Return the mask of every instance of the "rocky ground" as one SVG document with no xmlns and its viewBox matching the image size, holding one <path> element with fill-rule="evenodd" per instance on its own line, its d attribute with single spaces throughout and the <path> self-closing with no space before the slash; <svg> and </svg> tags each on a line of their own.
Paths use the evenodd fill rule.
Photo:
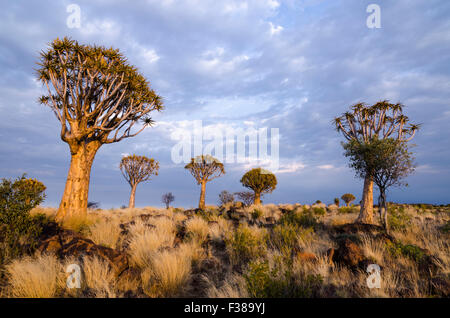
<svg viewBox="0 0 450 318">
<path fill-rule="evenodd" d="M 1 297 L 450 297 L 449 208 L 424 205 L 390 205 L 390 219 L 391 229 L 388 235 L 380 225 L 353 224 L 358 212 L 358 207 L 339 208 L 334 205 L 270 205 L 245 207 L 239 202 L 220 207 L 208 207 L 206 211 L 195 210 L 146 208 L 90 211 L 86 219 L 71 219 L 61 226 L 52 221 L 47 224 L 34 254 L 13 260 L 2 268 Z M 81 269 L 80 288 L 67 288 L 68 270 L 69 264 L 78 264 Z M 369 288 L 367 267 L 374 263 L 380 267 L 380 288 Z M 55 213 L 55 209 L 37 208 L 32 213 L 44 213 L 51 220 Z"/>
</svg>

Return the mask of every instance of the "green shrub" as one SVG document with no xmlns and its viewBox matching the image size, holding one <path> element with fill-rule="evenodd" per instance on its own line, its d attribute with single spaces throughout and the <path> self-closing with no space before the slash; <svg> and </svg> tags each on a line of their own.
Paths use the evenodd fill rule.
<svg viewBox="0 0 450 318">
<path fill-rule="evenodd" d="M 353 207 L 349 207 L 343 206 L 338 209 L 338 213 L 341 214 L 346 214 L 357 213 L 359 212 L 357 208 Z"/>
<path fill-rule="evenodd" d="M 314 207 L 311 209 L 314 215 L 317 216 L 322 216 L 326 214 L 326 210 L 324 208 L 318 207 Z"/>
<path fill-rule="evenodd" d="M 411 223 L 411 216 L 406 213 L 404 207 L 399 207 L 401 208 L 392 208 L 388 210 L 388 223 L 390 228 L 394 230 L 403 230 L 407 228 Z"/>
<path fill-rule="evenodd" d="M 2 179 L 0 186 L 0 260 L 1 264 L 7 259 L 18 257 L 24 253 L 30 253 L 36 246 L 38 238 L 41 233 L 43 225 L 49 220 L 43 215 L 30 216 L 30 211 L 44 200 L 45 196 L 45 186 L 40 182 L 34 179 L 28 179 L 23 176 L 13 181 L 6 179 Z"/>
<path fill-rule="evenodd" d="M 302 212 L 290 211 L 284 214 L 280 219 L 280 224 L 287 224 L 285 223 L 296 225 L 294 226 L 309 227 L 314 227 L 317 225 L 318 221 L 318 217 L 314 214 L 313 210 L 309 209 L 311 210 L 303 210 Z"/>
<path fill-rule="evenodd" d="M 235 232 L 225 239 L 225 241 L 229 250 L 232 261 L 236 263 L 244 263 L 265 255 L 267 247 L 267 232 L 262 229 L 252 229 L 248 227 L 248 225 L 241 224 Z"/>
<path fill-rule="evenodd" d="M 448 221 L 447 221 L 445 225 L 444 225 L 440 228 L 442 232 L 447 233 L 445 234 L 449 234 L 450 232 L 450 220 Z"/>
<path fill-rule="evenodd" d="M 271 237 L 271 241 L 272 245 L 280 251 L 285 257 L 290 258 L 291 253 L 293 249 L 297 243 L 299 228 L 300 227 L 290 223 L 286 223 L 282 224 L 279 224 L 274 227 L 272 233 Z"/>
<path fill-rule="evenodd" d="M 251 213 L 251 216 L 253 220 L 256 220 L 260 218 L 263 214 L 263 212 L 262 211 L 258 209 L 254 209 Z"/>
<path fill-rule="evenodd" d="M 261 298 L 298 298 L 313 297 L 318 289 L 319 290 L 323 282 L 323 278 L 319 275 L 307 275 L 303 277 L 295 277 L 289 267 L 283 266 L 280 260 L 276 260 L 274 268 L 271 269 L 267 261 L 261 262 L 254 262 L 250 263 L 247 271 L 244 275 L 246 282 L 248 292 L 250 297 Z"/>
<path fill-rule="evenodd" d="M 419 263 L 423 260 L 426 255 L 423 250 L 419 247 L 415 245 L 411 244 L 407 244 L 405 245 L 400 242 L 395 242 L 397 243 L 387 243 L 388 250 L 391 254 L 392 255 L 397 256 L 397 257 L 401 255 L 409 258 Z"/>
<path fill-rule="evenodd" d="M 340 202 L 339 198 L 334 198 L 334 203 L 338 208 L 340 204 Z"/>
</svg>

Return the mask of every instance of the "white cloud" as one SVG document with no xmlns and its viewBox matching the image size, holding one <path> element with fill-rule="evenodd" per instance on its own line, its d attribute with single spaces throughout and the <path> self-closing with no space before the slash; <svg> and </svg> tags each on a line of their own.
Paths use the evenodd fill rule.
<svg viewBox="0 0 450 318">
<path fill-rule="evenodd" d="M 270 28 L 270 34 L 273 35 L 280 33 L 284 28 L 280 25 L 276 26 L 271 22 L 269 22 Z"/>
</svg>

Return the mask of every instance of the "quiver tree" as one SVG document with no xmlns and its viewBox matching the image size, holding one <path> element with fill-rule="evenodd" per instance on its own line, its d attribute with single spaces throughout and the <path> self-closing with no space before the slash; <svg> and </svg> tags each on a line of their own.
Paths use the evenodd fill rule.
<svg viewBox="0 0 450 318">
<path fill-rule="evenodd" d="M 75 41 L 66 38 L 62 40 L 56 39 L 50 44 L 48 49 L 41 52 L 38 71 L 38 78 L 47 89 L 48 93 L 40 98 L 40 103 L 50 107 L 61 124 L 60 138 L 69 145 L 71 156 L 71 162 L 64 192 L 57 214 L 57 219 L 60 220 L 67 216 L 78 215 L 85 215 L 87 211 L 90 172 L 94 158 L 99 148 L 104 144 L 114 143 L 137 135 L 145 128 L 153 123 L 149 115 L 153 111 L 161 111 L 163 107 L 161 98 L 150 88 L 150 84 L 138 71 L 135 67 L 129 64 L 124 56 L 116 49 L 98 46 L 82 45 Z"/>
<path fill-rule="evenodd" d="M 251 170 L 244 174 L 240 181 L 244 187 L 248 188 L 254 191 L 254 205 L 261 205 L 261 195 L 267 193 L 271 193 L 275 189 L 277 184 L 277 180 L 275 175 L 269 171 L 261 168 L 256 168 Z"/>
<path fill-rule="evenodd" d="M 334 119 L 334 124 L 337 131 L 342 133 L 345 138 L 349 141 L 354 141 L 358 143 L 369 143 L 376 138 L 379 140 L 389 138 L 393 138 L 400 141 L 408 141 L 412 139 L 419 128 L 419 125 L 410 123 L 408 117 L 403 114 L 403 105 L 399 103 L 393 105 L 387 101 L 381 101 L 371 106 L 361 103 L 352 106 L 351 110 Z M 364 185 L 361 203 L 360 213 L 356 221 L 362 223 L 373 223 L 373 176 L 367 171 L 364 178 Z"/>
<path fill-rule="evenodd" d="M 205 199 L 206 183 L 226 173 L 225 172 L 223 164 L 217 159 L 209 155 L 202 155 L 191 159 L 191 162 L 185 166 L 185 169 L 188 169 L 199 185 L 201 185 L 201 190 L 198 208 L 204 210 L 205 208 Z"/>
<path fill-rule="evenodd" d="M 364 178 L 368 170 L 373 177 L 373 179 L 379 190 L 379 194 L 378 201 L 380 220 L 388 233 L 388 208 L 386 198 L 386 192 L 389 187 L 407 185 L 403 180 L 415 170 L 412 154 L 408 149 L 406 141 L 402 141 L 390 138 L 380 140 L 376 138 L 369 143 L 359 143 L 352 140 L 343 147 L 346 149 L 345 155 L 350 158 L 350 166 L 355 170 L 358 177 Z"/>
<path fill-rule="evenodd" d="M 341 199 L 345 202 L 347 207 L 349 206 L 351 202 L 352 202 L 356 199 L 354 195 L 350 193 L 346 193 L 341 196 Z"/>
<path fill-rule="evenodd" d="M 130 185 L 131 189 L 130 197 L 129 202 L 129 208 L 135 208 L 135 197 L 137 185 L 142 182 L 146 181 L 150 179 L 152 175 L 158 175 L 159 163 L 152 158 L 148 158 L 144 156 L 131 155 L 122 158 L 119 167 L 124 177 Z"/>
<path fill-rule="evenodd" d="M 165 194 L 162 197 L 162 201 L 166 206 L 166 207 L 168 210 L 170 206 L 170 202 L 171 203 L 175 200 L 175 196 L 170 192 Z"/>
</svg>

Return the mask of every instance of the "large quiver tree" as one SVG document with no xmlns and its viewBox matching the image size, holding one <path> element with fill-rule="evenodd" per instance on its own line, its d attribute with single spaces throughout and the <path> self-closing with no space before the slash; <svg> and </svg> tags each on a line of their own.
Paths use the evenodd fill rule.
<svg viewBox="0 0 450 318">
<path fill-rule="evenodd" d="M 76 215 L 83 216 L 87 212 L 90 172 L 94 158 L 101 145 L 118 142 L 126 138 L 135 136 L 153 122 L 148 115 L 153 111 L 160 111 L 163 107 L 161 98 L 151 89 L 148 82 L 126 59 L 117 49 L 107 48 L 99 46 L 82 45 L 72 39 L 64 38 L 63 40 L 57 39 L 52 42 L 47 50 L 41 52 L 38 72 L 38 77 L 47 89 L 49 93 L 40 98 L 41 103 L 50 107 L 61 124 L 60 138 L 69 145 L 71 156 L 71 162 L 64 192 L 57 214 L 57 219 L 61 220 L 66 217 Z"/>
<path fill-rule="evenodd" d="M 419 125 L 410 123 L 408 117 L 403 114 L 403 110 L 404 106 L 400 103 L 392 104 L 385 100 L 370 106 L 363 103 L 359 103 L 352 106 L 351 110 L 334 119 L 334 124 L 337 131 L 342 133 L 345 138 L 349 141 L 354 141 L 361 144 L 370 144 L 371 140 L 393 138 L 400 141 L 408 141 L 412 139 L 419 128 Z M 364 179 L 364 185 L 361 203 L 360 213 L 356 222 L 373 224 L 373 175 L 366 171 Z"/>
</svg>

